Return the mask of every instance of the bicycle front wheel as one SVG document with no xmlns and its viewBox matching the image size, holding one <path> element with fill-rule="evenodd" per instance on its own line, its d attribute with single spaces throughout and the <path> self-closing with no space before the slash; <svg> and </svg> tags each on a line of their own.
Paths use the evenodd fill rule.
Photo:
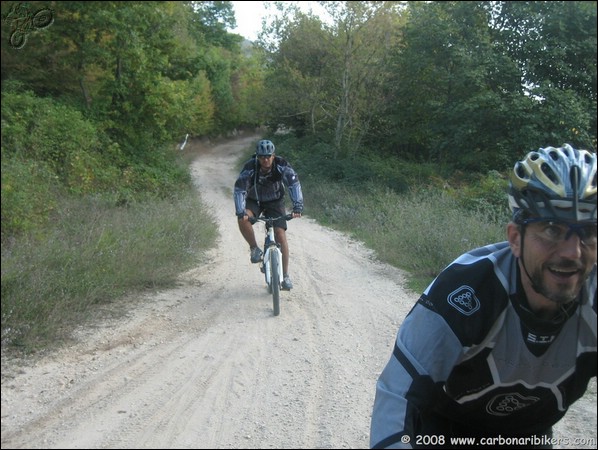
<svg viewBox="0 0 598 450">
<path fill-rule="evenodd" d="M 280 257 L 280 253 L 277 251 L 272 251 L 270 255 L 270 260 L 271 280 L 270 286 L 273 299 L 273 312 L 275 316 L 278 316 L 280 312 L 280 266 L 281 262 Z"/>
</svg>

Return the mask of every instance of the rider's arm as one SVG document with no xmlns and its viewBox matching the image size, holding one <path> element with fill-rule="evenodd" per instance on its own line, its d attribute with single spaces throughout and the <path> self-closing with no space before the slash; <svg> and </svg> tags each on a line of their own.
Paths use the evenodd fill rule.
<svg viewBox="0 0 598 450">
<path fill-rule="evenodd" d="M 234 185 L 233 195 L 235 207 L 235 213 L 238 218 L 242 218 L 246 213 L 246 199 L 248 191 L 250 187 L 251 182 L 251 178 L 253 175 L 253 171 L 245 166 L 236 181 Z"/>
<path fill-rule="evenodd" d="M 416 434 L 421 433 L 420 422 L 420 412 L 429 411 L 435 404 L 439 397 L 440 381 L 446 380 L 462 350 L 461 344 L 441 316 L 418 303 L 406 318 L 399 330 L 391 358 L 378 379 L 376 386 L 376 394 L 371 421 L 370 448 L 412 448 Z M 425 432 L 430 433 L 435 430 L 427 428 Z"/>
<path fill-rule="evenodd" d="M 291 200 L 293 204 L 293 213 L 302 213 L 303 209 L 303 196 L 300 182 L 297 174 L 292 167 L 288 164 L 286 164 L 283 169 L 283 183 L 287 186 Z"/>
<path fill-rule="evenodd" d="M 301 185 L 299 181 L 293 185 L 289 186 L 289 194 L 293 204 L 293 213 L 301 214 L 303 210 L 303 197 L 301 187 Z"/>
<path fill-rule="evenodd" d="M 463 255 L 443 270 L 425 291 L 405 319 L 399 330 L 391 358 L 381 374 L 376 386 L 376 396 L 371 422 L 370 446 L 377 448 L 408 448 L 419 435 L 444 435 L 444 429 L 453 418 L 455 422 L 468 423 L 474 416 L 478 429 L 483 428 L 485 421 L 498 421 L 486 411 L 486 400 L 475 396 L 468 398 L 467 393 L 485 391 L 494 381 L 486 360 L 487 352 L 493 351 L 495 335 L 503 329 L 504 311 L 508 304 L 507 288 L 513 283 L 509 282 L 513 261 L 507 242 L 478 249 Z M 470 417 L 457 417 L 458 411 L 465 413 L 464 409 L 453 404 L 456 395 L 466 402 Z M 440 416 L 451 418 L 440 422 Z M 513 334 L 516 344 L 518 334 Z M 426 414 L 432 410 L 437 414 Z"/>
</svg>

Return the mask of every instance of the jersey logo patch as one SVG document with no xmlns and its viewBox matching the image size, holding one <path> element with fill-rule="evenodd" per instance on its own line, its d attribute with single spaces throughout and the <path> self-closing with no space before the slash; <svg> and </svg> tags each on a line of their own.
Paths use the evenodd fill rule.
<svg viewBox="0 0 598 450">
<path fill-rule="evenodd" d="M 549 344 L 554 341 L 555 337 L 554 335 L 539 335 L 529 332 L 527 336 L 527 340 L 529 343 L 536 344 Z"/>
<path fill-rule="evenodd" d="M 512 414 L 537 402 L 540 398 L 532 396 L 527 397 L 515 392 L 513 393 L 502 394 L 493 398 L 486 406 L 486 410 L 489 414 L 497 416 L 506 416 Z"/>
<path fill-rule="evenodd" d="M 480 302 L 476 296 L 474 290 L 468 286 L 462 286 L 450 293 L 447 299 L 449 304 L 463 314 L 468 316 L 477 311 L 480 307 Z"/>
</svg>

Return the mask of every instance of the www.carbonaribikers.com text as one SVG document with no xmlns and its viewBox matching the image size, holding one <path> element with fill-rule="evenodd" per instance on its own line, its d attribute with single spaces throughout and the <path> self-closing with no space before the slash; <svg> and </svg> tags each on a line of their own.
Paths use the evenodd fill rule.
<svg viewBox="0 0 598 450">
<path fill-rule="evenodd" d="M 513 437 L 504 437 L 500 436 L 488 437 L 453 437 L 447 438 L 443 435 L 416 435 L 414 439 L 415 445 L 422 446 L 429 446 L 444 445 L 449 443 L 453 446 L 515 446 L 545 446 L 549 445 L 556 446 L 567 446 L 571 445 L 576 446 L 588 446 L 596 447 L 596 438 L 558 438 L 543 436 Z M 404 443 L 410 443 L 412 437 L 405 435 L 400 439 Z"/>
</svg>

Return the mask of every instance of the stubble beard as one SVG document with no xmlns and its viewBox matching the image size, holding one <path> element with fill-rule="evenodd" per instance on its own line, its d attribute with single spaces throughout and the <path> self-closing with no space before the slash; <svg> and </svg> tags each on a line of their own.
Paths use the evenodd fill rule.
<svg viewBox="0 0 598 450">
<path fill-rule="evenodd" d="M 535 271 L 531 277 L 533 284 L 541 295 L 553 302 L 562 305 L 568 304 L 576 299 L 586 278 L 587 278 L 588 274 L 587 272 L 580 276 L 579 280 L 573 287 L 558 285 L 551 287 L 545 281 L 542 268 L 540 268 Z"/>
</svg>

